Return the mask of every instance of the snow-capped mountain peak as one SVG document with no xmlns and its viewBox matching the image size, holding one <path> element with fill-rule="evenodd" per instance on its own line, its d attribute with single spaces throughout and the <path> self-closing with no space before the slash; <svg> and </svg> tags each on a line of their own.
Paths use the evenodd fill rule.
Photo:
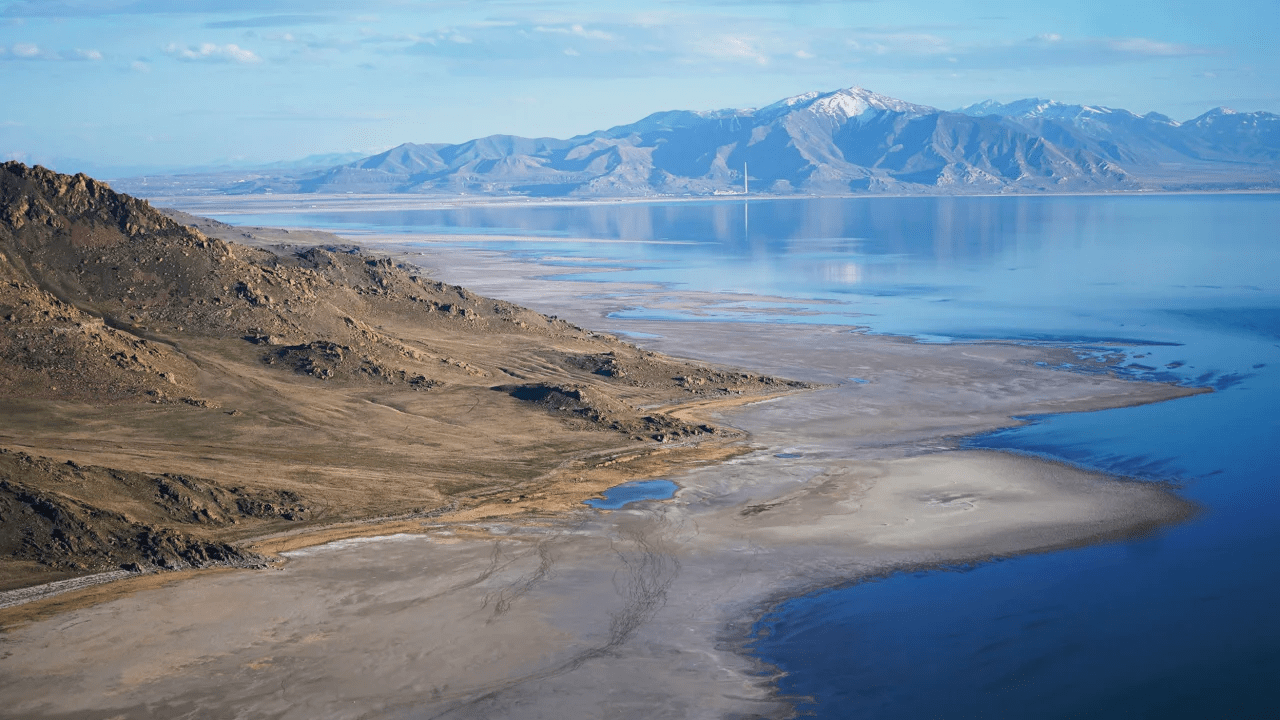
<svg viewBox="0 0 1280 720">
<path fill-rule="evenodd" d="M 823 95 L 821 91 L 812 91 L 786 98 L 772 104 L 762 109 L 763 110 L 786 108 L 792 108 L 809 102 Z"/>
<path fill-rule="evenodd" d="M 1189 121 L 1189 124 L 1200 126 L 1212 125 L 1216 119 L 1231 118 L 1226 122 L 1237 122 L 1252 115 L 1256 115 L 1258 113 L 1239 113 L 1232 109 L 1220 106 L 1212 109 Z"/>
<path fill-rule="evenodd" d="M 787 98 L 761 109 L 759 114 L 770 115 L 805 109 L 820 115 L 828 116 L 841 120 L 857 117 L 871 110 L 898 112 L 916 115 L 934 112 L 934 108 L 918 105 L 880 94 L 857 86 L 825 93 L 811 92 Z"/>
<path fill-rule="evenodd" d="M 1002 103 L 992 100 L 983 101 L 960 109 L 955 112 L 973 116 L 994 115 L 1006 117 L 1029 119 L 1034 118 L 1042 118 L 1060 120 L 1072 120 L 1085 116 L 1110 114 L 1116 112 L 1110 108 L 1102 106 L 1074 105 L 1041 98 L 1027 98 L 1007 103 Z"/>
</svg>

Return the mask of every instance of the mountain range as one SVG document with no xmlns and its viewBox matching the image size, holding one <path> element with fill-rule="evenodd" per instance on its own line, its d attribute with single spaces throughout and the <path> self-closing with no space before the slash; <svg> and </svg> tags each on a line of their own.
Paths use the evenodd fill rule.
<svg viewBox="0 0 1280 720">
<path fill-rule="evenodd" d="M 393 193 L 552 196 L 655 196 L 741 193 L 746 183 L 754 193 L 795 194 L 1051 192 L 1268 189 L 1280 187 L 1280 116 L 1265 112 L 1239 113 L 1220 107 L 1182 124 L 1156 112 L 1140 115 L 1121 109 L 1028 99 L 1005 104 L 987 101 L 950 112 L 854 88 L 797 95 L 759 109 L 657 112 L 634 123 L 565 139 L 495 135 L 458 144 L 403 144 L 385 152 L 320 170 L 266 173 L 234 178 L 223 175 L 185 183 L 175 177 L 168 190 L 194 189 L 230 193 Z M 112 184 L 129 192 L 157 191 L 154 177 L 146 189 L 129 180 Z"/>
</svg>

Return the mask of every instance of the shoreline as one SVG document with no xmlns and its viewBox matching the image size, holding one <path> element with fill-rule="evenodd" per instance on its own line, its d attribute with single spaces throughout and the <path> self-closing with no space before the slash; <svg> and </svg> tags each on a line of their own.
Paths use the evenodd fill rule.
<svg viewBox="0 0 1280 720">
<path fill-rule="evenodd" d="M 231 205 L 243 205 L 246 198 L 260 201 L 269 198 L 304 204 L 326 199 L 342 199 L 354 202 L 363 200 L 365 210 L 398 210 L 402 209 L 433 210 L 460 208 L 514 206 L 537 207 L 578 207 L 598 205 L 638 205 L 680 203 L 737 203 L 742 202 L 800 200 L 948 198 L 1043 198 L 1066 197 L 1147 197 L 1245 195 L 1280 195 L 1280 188 L 1221 190 L 1166 190 L 1104 191 L 1087 192 L 1083 191 L 1029 193 L 896 194 L 770 195 L 763 194 L 734 195 L 591 198 L 535 198 L 520 196 L 479 196 L 392 194 L 315 194 L 209 195 L 205 194 L 138 196 L 157 206 L 180 208 L 188 212 L 221 215 L 251 215 L 255 212 L 220 211 L 208 209 L 212 202 L 203 207 L 189 204 L 193 200 L 216 200 Z M 369 207 L 370 202 L 388 202 L 398 200 L 402 205 Z M 323 209 L 308 207 L 303 210 Z"/>
<path fill-rule="evenodd" d="M 519 523 L 555 520 L 581 509 L 577 506 L 618 484 L 664 476 L 674 468 L 710 465 L 749 452 L 738 438 L 717 442 L 702 440 L 669 442 L 659 447 L 624 445 L 605 452 L 605 462 L 593 470 L 600 479 L 576 478 L 568 497 L 553 503 L 519 502 L 527 496 L 512 488 L 461 508 L 456 501 L 441 507 L 395 515 L 351 519 L 246 537 L 233 544 L 263 556 L 268 566 L 284 563 L 288 552 L 354 539 L 382 537 L 405 532 L 422 533 L 424 527 L 443 524 L 458 525 L 500 521 L 514 517 Z M 208 572 L 263 569 L 263 562 L 217 564 L 201 568 L 157 569 L 139 571 L 115 570 L 84 575 L 0 591 L 0 632 L 72 609 L 115 599 L 110 586 L 119 583 L 121 596 L 134 592 L 126 581 L 140 581 L 147 577 L 193 576 Z M 804 391 L 684 403 L 670 411 L 673 417 L 690 420 L 704 418 L 697 411 L 706 407 L 724 408 L 764 401 Z M 540 496 L 564 490 L 563 482 L 552 481 L 538 487 Z M 41 605 L 50 603 L 51 612 Z"/>
<path fill-rule="evenodd" d="M 571 712 L 595 712 L 598 698 L 581 688 L 614 687 L 626 676 L 631 699 L 692 698 L 711 689 L 705 706 L 781 718 L 789 712 L 747 644 L 749 633 L 770 606 L 818 588 L 864 580 L 873 574 L 1066 548 L 1115 538 L 1098 537 L 1096 521 L 1051 521 L 1035 530 L 994 535 L 961 506 L 977 501 L 978 513 L 995 512 L 1007 499 L 1012 527 L 1027 527 L 1027 512 L 1052 497 L 1090 516 L 1119 502 L 1130 508 L 1103 523 L 1139 533 L 1185 517 L 1191 508 L 1159 486 L 1120 482 L 1069 466 L 992 451 L 929 450 L 950 435 L 929 430 L 868 436 L 850 425 L 826 434 L 812 413 L 841 413 L 860 390 L 885 391 L 883 401 L 902 400 L 879 376 L 870 386 L 835 386 L 742 405 L 721 417 L 750 434 L 751 453 L 668 476 L 682 486 L 674 499 L 603 512 L 583 508 L 554 517 L 419 521 L 417 528 L 369 525 L 336 542 L 286 550 L 286 563 L 258 572 L 205 571 L 159 574 L 90 589 L 98 602 L 76 609 L 73 595 L 47 601 L 57 620 L 29 622 L 4 632 L 5 641 L 32 648 L 40 628 L 79 622 L 142 652 L 171 652 L 166 636 L 182 637 L 209 623 L 225 623 L 209 602 L 246 607 L 234 620 L 252 633 L 270 618 L 252 607 L 310 607 L 285 614 L 292 629 L 268 649 L 250 641 L 227 659 L 240 664 L 253 660 L 241 653 L 305 654 L 306 678 L 332 677 L 340 668 L 287 639 L 298 633 L 325 632 L 324 658 L 356 654 L 364 642 L 325 620 L 351 597 L 364 597 L 386 631 L 412 634 L 423 613 L 453 618 L 439 641 L 458 654 L 462 668 L 479 661 L 502 669 L 467 681 L 455 673 L 440 676 L 455 684 L 437 700 L 388 685 L 379 697 L 399 698 L 388 717 L 412 716 L 427 710 L 444 717 L 524 717 L 515 707 L 553 702 Z M 1042 390 L 1041 406 L 1110 407 L 1182 396 L 1187 390 L 1017 366 L 1024 372 L 1060 381 Z M 887 369 L 913 358 L 924 367 L 938 364 L 939 348 L 892 339 L 818 333 L 818 339 L 877 348 Z M 195 675 L 156 668 L 144 670 L 157 680 L 121 691 L 121 700 L 196 692 Z M 905 511 L 943 523 L 923 535 L 903 524 L 878 539 L 866 529 Z M 621 572 L 624 588 L 657 588 L 664 597 L 629 606 L 607 579 Z M 632 611 L 641 614 L 618 645 L 610 645 L 608 624 Z M 1080 384 L 1110 389 L 1111 395 L 1071 401 L 1059 392 Z M 696 682 L 653 664 L 670 651 Z M 1003 359 L 1032 349 L 1002 346 L 967 346 Z M 74 676 L 97 677 L 84 663 L 106 660 L 90 645 Z M 353 688 L 318 691 L 320 708 Z M 201 694 L 200 708 L 231 710 L 223 701 Z M 337 593 L 318 605 L 292 593 L 309 593 Z M 540 548 L 548 548 L 551 574 L 539 575 Z M 46 660 L 42 650 L 31 662 L 64 679 Z M 702 327 L 686 329 L 714 346 L 718 340 Z M 1143 519 L 1156 497 L 1173 504 Z M 763 502 L 781 505 L 744 517 L 742 512 Z M 935 479 L 946 468 L 969 468 L 953 479 Z M 862 508 L 830 515 L 856 496 Z M 960 485 L 965 501 L 938 495 Z M 387 602 L 403 609 L 389 616 L 376 608 Z M 697 618 L 697 632 L 690 634 L 680 618 Z M 498 552 L 503 562 L 475 576 Z M 780 343 L 765 341 L 755 350 L 772 353 Z M 921 489 L 899 498 L 903 481 Z M 253 696 L 237 707 L 266 708 Z M 664 342 L 683 342 L 668 325 Z M 411 529 L 415 535 L 387 539 L 386 534 Z M 1035 477 L 1039 490 L 1016 489 Z M 494 602 L 504 604 L 503 614 L 489 614 Z M 0 660 L 0 678 L 14 672 Z M 886 470 L 899 480 L 874 479 Z M 386 658 L 385 671 L 403 662 Z M 869 393 L 863 407 L 879 405 Z M 370 578 L 350 583 L 353 572 Z M 828 360 L 841 355 L 826 346 Z M 234 685 L 217 693 L 236 695 Z"/>
<path fill-rule="evenodd" d="M 512 502 L 501 494 L 489 501 L 465 509 L 449 506 L 391 516 L 358 518 L 245 538 L 235 545 L 265 555 L 270 566 L 285 562 L 284 553 L 355 539 L 372 539 L 403 533 L 424 533 L 424 520 L 434 520 L 433 525 L 462 525 L 497 521 L 530 510 L 537 514 L 522 517 L 523 523 L 560 519 L 565 513 L 586 512 L 577 506 L 616 484 L 586 491 L 556 509 L 533 510 L 522 505 L 502 509 L 497 502 Z M 134 572 L 121 570 L 98 573 L 0 591 L 0 631 L 74 608 L 104 602 L 115 597 L 105 585 L 150 577 L 184 576 L 209 572 L 260 569 L 262 564 L 255 564 Z M 1010 423 L 971 433 L 933 437 L 928 442 L 937 444 L 935 451 L 958 450 L 949 443 L 996 429 L 1012 427 L 1042 417 L 1075 412 L 1089 412 L 1139 406 L 1212 392 L 1208 387 L 1169 386 L 1185 391 L 1158 399 L 1143 398 L 1054 412 L 1010 416 Z M 710 406 L 722 410 L 765 402 L 807 391 L 693 402 L 669 410 L 671 415 L 687 421 L 710 420 L 706 414 L 697 412 Z M 684 450 L 697 450 L 699 444 L 685 441 L 659 448 L 621 448 L 612 454 L 626 461 L 642 460 Z M 695 456 L 691 461 L 696 466 L 714 465 L 750 451 L 742 442 L 751 442 L 749 438 L 716 446 L 711 454 L 719 458 Z M 609 481 L 619 484 L 667 476 L 661 470 L 652 468 L 623 471 Z M 1093 473 L 1097 472 L 1063 460 L 1007 450 L 990 450 Z M 1051 552 L 1109 540 L 1101 539 L 1026 551 L 1017 554 Z M 1026 347 L 1035 345 L 1002 340 L 976 340 L 962 344 Z M 906 336 L 874 335 L 885 340 L 926 345 Z M 813 592 L 816 588 L 789 593 L 772 605 Z M 59 598 L 53 611 L 48 613 L 39 604 Z M 1107 476 L 1114 482 L 1143 482 L 1120 476 Z M 88 602 L 80 603 L 76 593 L 84 593 Z M 687 323 L 692 321 L 658 321 L 662 324 Z M 122 588 L 120 594 L 131 594 L 134 590 Z M 1121 381 L 1154 384 L 1139 380 L 1126 379 Z M 866 579 L 862 577 L 846 584 L 856 584 Z M 847 326 L 831 326 L 843 332 Z M 889 572 L 910 570 L 907 566 Z"/>
<path fill-rule="evenodd" d="M 311 689 L 310 708 L 335 707 L 348 695 L 379 698 L 372 706 L 388 716 L 516 717 L 541 703 L 591 716 L 606 707 L 688 707 L 783 717 L 788 712 L 754 659 L 722 644 L 728 629 L 756 626 L 762 604 L 895 570 L 1042 552 L 1108 540 L 1099 523 L 1118 533 L 1148 531 L 1185 518 L 1194 509 L 1163 487 L 1125 482 L 1058 463 L 993 451 L 955 450 L 953 439 L 1023 422 L 1017 417 L 1095 410 L 1168 400 L 1207 391 L 1035 367 L 1045 349 L 997 342 L 932 345 L 897 337 L 853 334 L 847 326 L 762 324 L 747 342 L 732 323 L 609 320 L 649 336 L 638 341 L 644 348 L 826 384 L 806 392 L 739 400 L 734 407 L 706 406 L 718 421 L 747 433 L 747 445 L 714 463 L 668 470 L 681 487 L 674 499 L 603 512 L 579 508 L 522 520 L 517 506 L 497 518 L 404 520 L 417 535 L 385 537 L 407 526 L 369 525 L 324 544 L 278 545 L 289 560 L 268 572 L 205 571 L 155 574 L 113 583 L 42 602 L 61 619 L 77 614 L 66 639 L 38 616 L 0 636 L 30 649 L 30 668 L 0 661 L 0 677 L 15 678 L 0 696 L 16 707 L 87 710 L 87 698 L 38 699 L 41 682 L 74 682 L 113 693 L 114 708 L 184 697 L 209 712 L 263 712 L 273 701 L 252 689 L 271 681 Z M 411 679 L 401 650 L 373 649 L 424 630 L 431 642 L 458 655 L 462 672 L 433 665 L 432 690 Z M 592 328 L 609 299 L 586 302 L 561 290 L 555 304 L 521 301 L 544 311 L 564 307 Z M 353 679 L 342 658 L 364 654 L 379 672 Z M 544 302 L 558 293 L 543 280 L 514 283 Z M 119 673 L 96 668 L 127 647 L 135 648 Z M 55 649 L 80 637 L 83 656 L 61 659 Z M 231 684 L 209 690 L 201 680 L 216 670 Z M 618 687 L 625 698 L 601 700 L 590 689 Z M 176 655 L 186 661 L 158 664 L 143 655 Z M 253 667 L 265 680 L 238 679 L 243 667 Z M 350 607 L 361 608 L 358 623 L 340 622 Z M 838 384 L 855 370 L 868 384 Z M 177 644 L 182 637 L 203 637 L 197 648 Z"/>
</svg>

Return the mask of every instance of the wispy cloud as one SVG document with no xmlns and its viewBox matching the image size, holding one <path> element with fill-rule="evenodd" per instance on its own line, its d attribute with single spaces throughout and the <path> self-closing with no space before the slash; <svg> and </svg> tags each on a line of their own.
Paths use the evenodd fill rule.
<svg viewBox="0 0 1280 720">
<path fill-rule="evenodd" d="M 0 10 L 0 15 L 11 17 L 101 17 L 115 15 L 214 15 L 243 14 L 260 17 L 265 13 L 293 13 L 329 9 L 340 10 L 351 9 L 351 3 L 343 0 L 182 0 L 178 2 L 174 0 L 15 0 Z M 360 6 L 397 6 L 397 0 L 366 0 Z"/>
<path fill-rule="evenodd" d="M 717 73 L 736 67 L 759 68 L 772 65 L 777 57 L 795 63 L 813 59 L 818 53 L 796 37 L 772 38 L 756 23 L 713 22 L 718 32 L 708 32 L 708 19 L 667 13 L 604 14 L 591 21 L 554 23 L 507 18 L 434 31 L 398 48 L 394 38 L 380 34 L 366 39 L 383 45 L 381 52 L 425 56 L 444 62 L 448 71 L 461 75 L 503 72 L 515 76 L 601 76 L 611 74 L 621 77 L 687 75 L 692 65 Z M 454 34 L 463 34 L 470 41 L 465 48 L 449 42 Z"/>
<path fill-rule="evenodd" d="M 1111 48 L 1117 52 L 1138 56 L 1163 57 L 1181 57 L 1217 54 L 1215 50 L 1205 47 L 1183 44 L 1162 42 L 1145 38 L 1127 38 L 1107 41 Z"/>
<path fill-rule="evenodd" d="M 1222 53 L 1219 49 L 1206 46 L 1171 43 L 1145 38 L 1068 37 L 1052 32 L 1038 35 L 1020 42 L 984 44 L 958 47 L 955 51 L 961 62 L 980 67 L 1053 66 L 1069 66 L 1082 67 L 1120 64 L 1147 60 L 1216 55 Z"/>
<path fill-rule="evenodd" d="M 1144 61 L 1221 54 L 1219 49 L 1207 46 L 1172 43 L 1146 38 L 1072 37 L 1055 32 L 1047 32 L 1021 39 L 959 42 L 941 33 L 912 32 L 854 31 L 847 33 L 843 43 L 846 52 L 836 55 L 861 67 L 894 70 L 928 69 L 950 66 L 989 70 L 1022 67 L 1085 67 L 1115 65 Z"/>
<path fill-rule="evenodd" d="M 799 24 L 764 13 L 720 11 L 714 2 L 696 2 L 690 10 L 657 3 L 658 9 L 631 12 L 585 7 L 582 3 L 533 5 L 520 2 L 495 2 L 482 5 L 498 12 L 432 29 L 401 23 L 392 27 L 383 22 L 357 28 L 336 26 L 322 38 L 295 32 L 273 38 L 314 50 L 427 58 L 432 71 L 462 76 L 547 77 L 686 77 L 692 67 L 711 76 L 729 73 L 821 73 L 828 77 L 872 72 L 997 71 L 1028 67 L 1099 67 L 1218 54 L 1220 49 L 1147 37 L 1080 37 L 1050 28 L 1035 36 L 998 37 L 973 26 L 944 22 L 887 25 L 879 27 Z M 352 64 L 370 60 L 357 56 Z"/>
<path fill-rule="evenodd" d="M 276 15 L 255 17 L 232 20 L 206 22 L 203 27 L 211 29 L 231 29 L 277 27 L 283 27 L 312 24 L 325 24 L 337 22 L 337 17 L 325 15 L 307 15 L 295 14 L 293 15 Z"/>
<path fill-rule="evenodd" d="M 853 2 L 861 2 L 866 3 L 875 2 L 875 0 L 666 0 L 669 4 L 686 5 L 698 5 L 715 7 L 720 6 L 734 7 L 739 6 L 778 6 L 782 7 L 803 6 L 816 6 L 846 4 Z"/>
<path fill-rule="evenodd" d="M 533 28 L 535 32 L 569 35 L 587 39 L 608 41 L 616 38 L 613 34 L 601 30 L 593 29 L 588 29 L 578 23 L 570 26 L 537 26 Z"/>
<path fill-rule="evenodd" d="M 889 55 L 925 56 L 951 53 L 954 47 L 952 42 L 941 36 L 932 33 L 889 31 L 853 32 L 846 40 L 846 44 L 855 54 L 884 56 Z"/>
<path fill-rule="evenodd" d="M 95 62 L 104 60 L 104 55 L 100 50 L 78 48 L 72 51 L 61 51 L 51 50 L 35 43 L 21 42 L 8 47 L 0 45 L 0 57 L 18 61 L 26 60 L 31 61 L 65 61 L 70 60 Z"/>
<path fill-rule="evenodd" d="M 19 42 L 7 47 L 0 45 L 0 57 L 13 61 L 59 61 L 68 59 L 68 55 L 43 47 L 37 43 L 25 42 Z M 75 59 L 89 59 L 79 55 L 77 50 L 77 54 L 69 56 Z"/>
<path fill-rule="evenodd" d="M 212 43 L 204 43 L 194 47 L 170 42 L 164 49 L 164 53 L 182 60 L 191 61 L 206 61 L 233 62 L 247 64 L 260 62 L 261 58 L 256 54 L 235 44 L 220 45 Z"/>
<path fill-rule="evenodd" d="M 702 56 L 715 59 L 747 61 L 759 65 L 768 65 L 770 57 L 757 47 L 756 39 L 732 36 L 721 36 L 707 39 L 696 46 L 697 53 Z"/>
</svg>

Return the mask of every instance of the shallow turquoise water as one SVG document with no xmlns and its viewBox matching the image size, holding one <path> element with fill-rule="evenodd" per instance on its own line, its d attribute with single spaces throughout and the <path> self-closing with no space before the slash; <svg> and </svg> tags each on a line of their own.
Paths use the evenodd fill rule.
<svg viewBox="0 0 1280 720">
<path fill-rule="evenodd" d="M 539 242 L 460 242 L 573 267 L 613 265 L 621 272 L 581 275 L 592 280 L 648 281 L 686 289 L 777 295 L 791 302 L 728 302 L 702 316 L 738 320 L 849 324 L 935 342 L 995 337 L 1122 352 L 1114 368 L 1128 375 L 1215 387 L 1216 393 L 1151 406 L 1036 419 L 1031 425 L 969 440 L 972 446 L 1033 453 L 1153 482 L 1170 482 L 1205 509 L 1194 520 L 1147 537 L 1083 549 L 1003 560 L 971 568 L 906 573 L 791 600 L 758 624 L 754 650 L 788 672 L 781 691 L 806 699 L 801 708 L 821 718 L 1139 717 L 1280 717 L 1280 615 L 1280 484 L 1280 196 L 1216 196 L 838 199 L 649 204 L 234 217 L 233 222 L 536 236 Z M 626 317 L 683 317 L 640 305 L 619 313 Z"/>
<path fill-rule="evenodd" d="M 673 497 L 679 486 L 669 480 L 655 480 L 651 481 L 638 481 L 625 483 L 609 488 L 602 493 L 603 498 L 586 500 L 585 504 L 597 509 L 618 509 L 635 502 L 646 500 L 661 500 Z"/>
</svg>

